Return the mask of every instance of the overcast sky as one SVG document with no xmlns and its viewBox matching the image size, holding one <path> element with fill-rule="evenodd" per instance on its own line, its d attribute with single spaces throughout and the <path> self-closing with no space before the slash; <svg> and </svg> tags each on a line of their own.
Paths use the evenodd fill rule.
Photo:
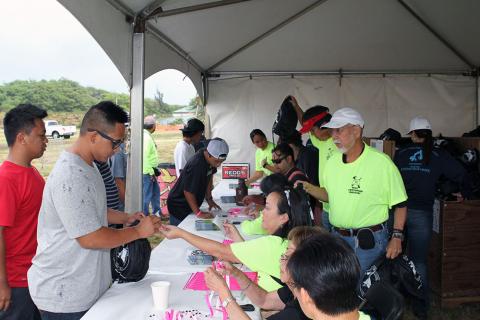
<svg viewBox="0 0 480 320">
<path fill-rule="evenodd" d="M 119 72 L 102 49 L 77 20 L 62 6 L 54 0 L 15 0 L 13 1 L 2 1 L 0 12 L 0 84 L 19 79 L 23 80 L 58 79 L 62 77 L 76 81 L 85 86 L 91 86 L 115 92 L 128 93 L 128 86 Z M 145 97 L 153 97 L 157 87 L 163 93 L 165 102 L 172 104 L 188 104 L 189 100 L 196 95 L 196 91 L 189 78 L 184 78 L 183 73 L 175 70 L 164 70 L 147 79 L 145 86 Z"/>
</svg>

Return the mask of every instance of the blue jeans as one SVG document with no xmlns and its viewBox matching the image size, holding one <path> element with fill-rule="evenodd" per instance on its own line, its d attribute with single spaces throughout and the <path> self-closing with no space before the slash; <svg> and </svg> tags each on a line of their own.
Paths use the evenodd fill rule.
<svg viewBox="0 0 480 320">
<path fill-rule="evenodd" d="M 86 311 L 70 313 L 56 313 L 40 310 L 40 312 L 42 320 L 78 320 L 82 318 L 88 310 Z"/>
<path fill-rule="evenodd" d="M 329 217 L 329 213 L 327 211 L 323 210 L 322 213 L 322 224 L 325 229 L 330 232 L 332 231 L 332 225 L 330 224 Z"/>
<path fill-rule="evenodd" d="M 27 287 L 11 287 L 11 302 L 8 309 L 5 311 L 0 311 L 0 320 L 40 320 L 40 315 L 39 311 L 32 300 Z"/>
<path fill-rule="evenodd" d="M 160 189 L 155 176 L 143 174 L 143 211 L 145 215 L 149 215 L 150 202 L 152 206 L 153 213 L 160 213 Z"/>
<path fill-rule="evenodd" d="M 388 244 L 389 236 L 388 230 L 385 226 L 382 230 L 377 231 L 373 233 L 375 242 L 375 246 L 371 249 L 367 250 L 361 249 L 358 245 L 358 241 L 356 236 L 352 237 L 349 237 L 341 235 L 336 231 L 332 231 L 338 235 L 348 243 L 354 251 L 359 261 L 361 269 L 361 280 L 365 272 L 381 255 L 386 253 L 386 248 Z"/>
<path fill-rule="evenodd" d="M 407 248 L 408 255 L 414 263 L 417 271 L 420 275 L 422 280 L 424 299 L 424 301 L 417 304 L 418 309 L 413 311 L 427 312 L 429 304 L 429 290 L 427 264 L 429 247 L 432 234 L 433 215 L 432 211 L 417 210 L 413 209 L 408 209 L 407 214 L 406 230 Z"/>
</svg>

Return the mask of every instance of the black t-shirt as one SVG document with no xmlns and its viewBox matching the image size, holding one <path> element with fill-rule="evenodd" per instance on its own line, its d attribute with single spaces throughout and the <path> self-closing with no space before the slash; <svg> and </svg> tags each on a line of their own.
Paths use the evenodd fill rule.
<svg viewBox="0 0 480 320">
<path fill-rule="evenodd" d="M 318 149 L 313 146 L 309 146 L 305 147 L 301 146 L 296 161 L 296 166 L 305 173 L 311 183 L 318 186 L 319 184 L 319 175 L 318 171 L 319 165 L 319 154 Z"/>
<path fill-rule="evenodd" d="M 194 194 L 196 199 L 197 205 L 200 206 L 204 200 L 208 183 L 212 175 L 216 173 L 216 168 L 212 168 L 207 162 L 204 155 L 204 149 L 200 149 L 193 157 L 189 159 L 182 171 L 179 178 L 174 186 L 169 193 L 167 201 L 167 206 L 170 214 L 180 220 L 182 220 L 192 212 L 192 211 L 184 195 L 184 191 Z"/>
<path fill-rule="evenodd" d="M 421 145 L 417 144 L 412 144 L 396 152 L 394 160 L 402 176 L 408 197 L 407 204 L 407 208 L 415 209 L 419 210 L 432 211 L 435 193 L 436 183 L 442 174 L 449 179 L 459 184 L 464 195 L 469 193 L 464 184 L 465 170 L 457 160 L 444 150 L 439 148 L 433 148 L 428 165 L 423 165 L 423 150 Z"/>
<path fill-rule="evenodd" d="M 267 318 L 269 320 L 307 320 L 309 319 L 302 311 L 298 301 L 288 287 L 289 286 L 285 286 L 277 290 L 277 294 L 278 294 L 281 301 L 285 304 L 285 308 L 277 313 Z"/>
</svg>

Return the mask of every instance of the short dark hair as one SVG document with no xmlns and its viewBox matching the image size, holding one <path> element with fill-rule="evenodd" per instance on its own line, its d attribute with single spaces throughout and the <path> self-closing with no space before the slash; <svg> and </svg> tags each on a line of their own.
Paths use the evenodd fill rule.
<svg viewBox="0 0 480 320">
<path fill-rule="evenodd" d="M 47 111 L 34 105 L 30 104 L 20 104 L 7 112 L 3 120 L 4 132 L 6 138 L 7 144 L 10 147 L 14 145 L 17 136 L 19 132 L 24 132 L 29 135 L 35 124 L 35 120 L 37 119 L 41 120 L 48 116 Z"/>
<path fill-rule="evenodd" d="M 283 189 L 287 186 L 289 185 L 288 179 L 282 174 L 278 173 L 274 173 L 262 179 L 260 183 L 260 188 L 262 192 L 266 195 L 268 195 L 272 190 L 279 189 Z"/>
<path fill-rule="evenodd" d="M 267 139 L 265 134 L 262 130 L 258 129 L 255 129 L 250 132 L 250 138 L 253 143 L 254 136 L 259 135 L 266 139 Z"/>
<path fill-rule="evenodd" d="M 284 137 L 282 137 L 282 142 L 289 144 L 292 144 L 298 147 L 299 147 L 303 146 L 303 142 L 301 137 L 301 133 L 299 131 L 295 130 L 291 135 Z"/>
<path fill-rule="evenodd" d="M 360 275 L 360 268 L 358 260 L 355 254 L 351 248 L 344 240 L 337 236 L 329 233 L 323 233 L 311 237 L 302 242 L 291 256 L 287 264 L 287 269 L 293 281 L 292 285 L 298 289 L 302 288 L 305 289 L 314 302 L 317 309 L 328 315 L 334 316 L 353 311 L 359 306 L 359 299 L 357 295 L 357 291 Z"/>
<path fill-rule="evenodd" d="M 90 129 L 94 129 L 108 132 L 112 130 L 117 123 L 124 124 L 128 122 L 128 116 L 126 112 L 119 106 L 110 101 L 103 101 L 95 105 L 90 108 L 85 115 L 82 121 L 80 130 L 80 134 L 83 135 Z"/>
<path fill-rule="evenodd" d="M 289 156 L 293 157 L 292 158 L 293 161 L 294 159 L 294 154 L 293 150 L 288 144 L 288 143 L 283 142 L 279 144 L 272 150 L 272 153 L 280 153 L 283 157 L 287 158 Z"/>
<path fill-rule="evenodd" d="M 329 112 L 329 108 L 324 106 L 318 105 L 317 105 L 310 108 L 305 111 L 302 118 L 302 122 L 306 121 L 324 112 Z M 328 122 L 329 122 L 332 116 L 328 114 L 314 124 L 314 126 L 319 127 Z"/>
<path fill-rule="evenodd" d="M 280 196 L 280 200 L 277 205 L 278 210 L 280 214 L 288 214 L 289 220 L 280 229 L 276 231 L 274 235 L 278 236 L 285 239 L 287 238 L 289 232 L 294 228 L 298 226 L 311 226 L 312 222 L 310 212 L 311 211 L 310 206 L 309 197 L 303 189 L 295 189 L 289 186 L 285 186 L 287 187 L 274 189 L 269 193 L 276 193 Z"/>
</svg>

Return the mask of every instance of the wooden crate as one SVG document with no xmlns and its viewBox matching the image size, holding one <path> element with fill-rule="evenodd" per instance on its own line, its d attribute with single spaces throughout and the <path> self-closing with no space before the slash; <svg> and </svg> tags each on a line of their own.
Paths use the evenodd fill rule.
<svg viewBox="0 0 480 320">
<path fill-rule="evenodd" d="M 433 232 L 429 255 L 429 266 L 430 284 L 432 291 L 439 295 L 442 307 L 452 307 L 463 303 L 480 301 L 480 200 L 468 200 L 460 203 L 454 202 L 437 201 L 434 212 Z"/>
<path fill-rule="evenodd" d="M 363 139 L 365 143 L 385 153 L 391 157 L 392 161 L 395 153 L 395 141 L 383 140 L 378 139 L 374 138 L 368 138 L 364 137 Z"/>
</svg>

